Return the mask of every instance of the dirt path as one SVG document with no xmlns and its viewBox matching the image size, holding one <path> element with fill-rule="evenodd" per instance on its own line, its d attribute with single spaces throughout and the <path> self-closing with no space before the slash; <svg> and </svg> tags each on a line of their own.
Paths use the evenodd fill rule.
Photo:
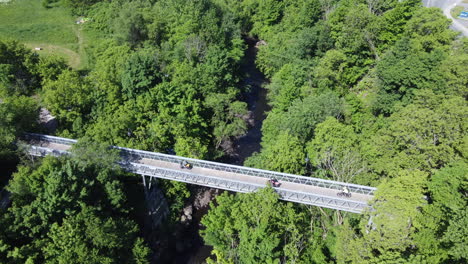
<svg viewBox="0 0 468 264">
<path fill-rule="evenodd" d="M 85 54 L 84 45 L 84 37 L 82 31 L 82 27 L 81 25 L 77 27 L 73 27 L 73 30 L 78 40 L 78 53 L 81 59 L 82 58 L 83 58 Z M 82 63 L 84 62 L 82 61 L 81 61 Z"/>
</svg>

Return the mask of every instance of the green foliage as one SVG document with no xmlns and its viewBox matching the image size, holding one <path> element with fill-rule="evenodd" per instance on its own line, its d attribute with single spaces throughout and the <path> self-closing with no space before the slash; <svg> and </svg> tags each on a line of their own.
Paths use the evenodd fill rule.
<svg viewBox="0 0 468 264">
<path fill-rule="evenodd" d="M 137 95 L 147 91 L 161 81 L 161 74 L 159 71 L 158 58 L 157 54 L 153 54 L 148 52 L 143 51 L 138 53 L 133 54 L 127 61 L 124 67 L 122 75 L 122 86 L 123 94 L 128 98 L 135 98 Z"/>
<path fill-rule="evenodd" d="M 403 38 L 395 44 L 394 49 L 386 54 L 383 58 L 377 65 L 377 75 L 380 81 L 381 93 L 377 99 L 376 108 L 380 108 L 382 112 L 390 113 L 394 111 L 395 104 L 398 104 L 400 99 L 404 103 L 411 101 L 414 96 L 415 91 L 421 89 L 430 89 L 440 93 L 445 92 L 445 84 L 439 73 L 442 63 L 447 55 L 440 50 L 435 50 L 429 53 L 418 49 L 412 41 L 407 38 Z M 394 95 L 389 105 L 382 99 L 389 95 Z M 384 102 L 379 102 L 381 100 Z"/>
<path fill-rule="evenodd" d="M 256 153 L 247 160 L 245 161 L 245 165 L 247 166 L 282 172 L 297 174 L 303 174 L 305 171 L 305 167 L 304 160 L 305 156 L 302 145 L 298 138 L 283 130 L 276 138 L 273 144 L 271 143 L 267 145 L 263 148 L 261 153 Z"/>
<path fill-rule="evenodd" d="M 238 118 L 247 114 L 247 107 L 246 103 L 238 101 L 234 101 L 235 99 L 234 94 L 211 94 L 206 99 L 205 105 L 213 110 L 212 123 L 214 129 L 213 134 L 216 138 L 216 149 L 224 140 L 245 134 L 247 127 L 245 120 Z"/>
<path fill-rule="evenodd" d="M 302 157 L 309 156 L 315 176 L 366 184 L 382 182 L 382 178 L 389 176 L 395 178 L 378 188 L 371 218 L 353 219 L 346 216 L 342 227 L 331 227 L 338 235 L 337 240 L 328 244 L 328 256 L 336 254 L 337 263 L 456 263 L 464 261 L 464 232 L 462 227 L 466 218 L 462 211 L 448 211 L 435 200 L 428 199 L 435 204 L 426 205 L 425 196 L 428 177 L 438 175 L 440 169 L 467 157 L 466 117 L 466 77 L 464 63 L 467 52 L 466 39 L 454 40 L 456 34 L 448 29 L 449 22 L 439 10 L 422 8 L 419 0 L 393 1 L 347 1 L 320 1 L 324 21 L 303 27 L 299 11 L 293 24 L 289 14 L 283 10 L 282 19 L 269 25 L 256 26 L 253 31 L 266 43 L 259 47 L 257 62 L 259 67 L 272 81 L 268 86 L 270 103 L 273 107 L 263 125 L 262 151 L 247 160 L 246 165 L 279 170 L 284 158 L 294 160 L 297 167 L 289 172 L 301 173 L 301 158 L 292 158 L 289 151 L 295 144 L 291 138 L 300 138 Z M 453 189 L 440 192 L 455 193 L 454 206 L 464 205 L 454 184 Z M 256 13 L 255 1 L 250 1 L 250 14 Z M 330 90 L 342 97 L 334 96 L 324 96 Z M 320 36 L 329 36 L 328 42 L 319 41 Z M 322 35 L 313 33 L 316 28 L 322 28 Z M 295 10 L 286 1 L 285 10 Z M 443 174 L 438 180 L 450 178 L 449 174 Z M 464 175 L 459 170 L 451 174 Z"/>
<path fill-rule="evenodd" d="M 160 183 L 165 197 L 170 205 L 170 214 L 169 218 L 172 224 L 176 223 L 180 217 L 180 212 L 184 207 L 184 203 L 186 199 L 190 197 L 191 194 L 186 183 L 174 181 L 166 180 L 161 180 Z"/>
<path fill-rule="evenodd" d="M 2 100 L 5 100 L 0 103 L 0 158 L 7 159 L 7 156 L 13 155 L 11 151 L 13 148 L 12 144 L 21 133 L 28 131 L 32 131 L 36 128 L 39 111 L 39 108 L 36 101 L 30 97 L 22 96 L 18 96 L 16 97 L 8 97 Z"/>
<path fill-rule="evenodd" d="M 467 106 L 465 100 L 459 97 L 447 97 L 434 95 L 431 91 L 424 90 L 417 93 L 418 100 L 392 115 L 389 119 L 388 125 L 380 130 L 373 138 L 370 148 L 365 153 L 371 157 L 370 163 L 376 172 L 394 176 L 399 168 L 424 170 L 428 171 L 442 167 L 451 162 L 466 156 L 466 149 L 465 136 L 467 128 L 466 116 Z"/>
<path fill-rule="evenodd" d="M 32 91 L 37 87 L 38 77 L 36 74 L 36 68 L 38 61 L 38 56 L 30 51 L 22 44 L 16 41 L 4 41 L 0 40 L 0 97 L 19 95 L 31 95 Z"/>
<path fill-rule="evenodd" d="M 435 173 L 428 184 L 429 197 L 432 203 L 425 208 L 418 222 L 420 232 L 416 233 L 415 237 L 421 245 L 420 255 L 424 256 L 432 262 L 462 262 L 467 260 L 466 249 L 466 207 L 468 202 L 465 193 L 468 183 L 468 165 L 464 162 L 457 162 L 448 165 Z"/>
<path fill-rule="evenodd" d="M 292 64 L 285 64 L 273 77 L 271 82 L 268 86 L 270 103 L 275 109 L 282 111 L 286 111 L 293 103 L 297 99 L 302 95 L 301 93 L 305 86 L 307 80 L 307 76 L 305 71 L 302 67 Z"/>
<path fill-rule="evenodd" d="M 403 36 L 408 21 L 413 16 L 415 11 L 420 10 L 421 2 L 417 0 L 408 0 L 404 1 L 398 1 L 398 3 L 395 3 L 395 8 L 389 10 L 383 13 L 380 25 L 381 32 L 378 35 L 378 42 L 379 44 L 377 48 L 380 51 L 384 51 L 393 45 L 397 40 Z M 377 1 L 373 1 L 374 3 L 378 3 Z"/>
<path fill-rule="evenodd" d="M 133 263 L 137 264 L 141 264 L 150 263 L 149 259 L 150 257 L 151 251 L 146 245 L 143 239 L 141 238 L 137 238 L 134 246 L 132 250 L 133 256 Z"/>
<path fill-rule="evenodd" d="M 68 262 L 72 260 L 77 263 L 128 263 L 133 257 L 143 260 L 148 251 L 142 243 L 138 242 L 138 252 L 132 253 L 137 237 L 138 226 L 128 216 L 128 210 L 125 193 L 119 179 L 122 175 L 111 168 L 105 168 L 102 164 L 88 163 L 84 161 L 83 154 L 79 157 L 58 159 L 46 157 L 38 168 L 21 167 L 10 182 L 8 188 L 12 196 L 13 205 L 8 209 L 7 213 L 2 215 L 1 219 L 8 222 L 6 229 L 8 235 L 4 242 L 10 245 L 14 245 L 8 253 L 0 256 L 3 263 L 15 263 L 25 261 L 34 261 L 54 263 Z"/>
<path fill-rule="evenodd" d="M 346 79 L 348 68 L 349 70 L 349 63 L 346 56 L 342 51 L 338 50 L 329 50 L 324 56 L 323 58 L 314 70 L 314 81 L 319 91 L 324 91 L 331 90 L 336 91 L 340 93 L 346 93 L 345 88 L 349 82 Z"/>
<path fill-rule="evenodd" d="M 105 145 L 115 145 L 214 160 L 222 155 L 222 145 L 246 133 L 247 104 L 241 100 L 247 91 L 242 61 L 251 61 L 242 36 L 258 40 L 256 66 L 271 80 L 266 86 L 272 110 L 263 124 L 262 150 L 246 160 L 248 166 L 299 174 L 306 174 L 348 182 L 379 185 L 371 210 L 362 217 L 326 209 L 296 207 L 280 202 L 271 187 L 248 195 L 221 195 L 203 221 L 206 229 L 201 233 L 220 263 L 466 263 L 466 163 L 468 145 L 466 113 L 468 42 L 448 29 L 449 22 L 439 10 L 423 8 L 419 0 L 287 0 L 283 1 L 257 0 L 64 1 L 66 8 L 46 0 L 47 9 L 40 7 L 40 1 L 18 0 L 0 10 L 1 34 L 16 37 L 33 47 L 46 41 L 49 52 L 66 48 L 88 55 L 89 71 L 71 71 L 64 61 L 54 56 L 39 57 L 17 42 L 0 40 L 0 150 L 11 156 L 12 143 L 22 131 L 34 129 L 38 108 L 33 99 L 25 97 L 42 88 L 38 100 L 60 120 L 57 134 L 84 138 L 73 149 L 74 157 L 57 160 L 48 158 L 33 167 L 21 166 L 7 187 L 12 193 L 13 205 L 0 216 L 0 263 L 148 263 L 150 254 L 132 218 L 120 172 L 115 163 L 119 157 Z M 186 184 L 161 180 L 161 186 L 170 205 L 170 228 L 176 227 L 181 211 L 191 194 Z M 85 15 L 91 20 L 77 27 L 67 13 L 70 7 L 75 14 Z"/>
<path fill-rule="evenodd" d="M 447 29 L 451 23 L 451 21 L 443 15 L 441 10 L 437 8 L 429 8 L 427 9 L 420 9 L 415 13 L 413 18 L 408 22 L 406 30 L 406 35 L 411 38 L 426 51 L 430 51 L 439 48 L 448 47 L 458 33 Z"/>
<path fill-rule="evenodd" d="M 315 127 L 329 116 L 339 118 L 343 112 L 342 101 L 335 93 L 328 92 L 317 96 L 312 95 L 308 96 L 302 100 L 295 100 L 287 112 L 273 112 L 269 114 L 262 127 L 263 137 L 262 141 L 268 143 L 274 141 L 277 135 L 282 131 L 289 131 L 294 136 L 298 137 L 303 142 L 305 142 L 312 138 L 314 134 Z"/>
<path fill-rule="evenodd" d="M 71 8 L 74 14 L 77 15 L 83 15 L 88 9 L 91 5 L 100 1 L 101 0 L 63 0 L 64 4 Z"/>
<path fill-rule="evenodd" d="M 451 258 L 456 261 L 468 261 L 468 250 L 466 234 L 468 234 L 468 215 L 466 210 L 461 210 L 454 214 L 453 218 L 450 220 L 448 228 L 446 233 L 443 238 L 443 242 L 447 243 L 450 247 L 449 254 Z"/>
<path fill-rule="evenodd" d="M 445 94 L 454 95 L 458 95 L 466 98 L 468 94 L 466 87 L 468 86 L 468 75 L 467 68 L 463 66 L 468 62 L 468 41 L 465 37 L 459 41 L 454 42 L 452 48 L 448 57 L 441 63 L 440 68 L 440 72 L 443 77 L 445 85 L 441 86 L 445 88 L 439 90 Z"/>
<path fill-rule="evenodd" d="M 353 56 L 359 55 L 364 56 L 370 56 L 371 52 L 376 53 L 376 40 L 379 29 L 378 23 L 379 17 L 374 15 L 371 8 L 366 8 L 365 4 L 358 4 L 356 5 L 338 7 L 345 9 L 345 16 L 340 12 L 334 12 L 330 18 L 330 23 L 332 30 L 332 34 L 336 41 L 336 46 L 344 52 Z M 374 56 L 378 57 L 378 54 L 373 54 Z"/>
<path fill-rule="evenodd" d="M 319 169 L 316 172 L 317 176 L 323 174 L 323 177 L 329 177 L 336 181 L 347 182 L 353 182 L 355 177 L 358 177 L 366 171 L 366 165 L 363 161 L 360 154 L 360 142 L 358 136 L 351 126 L 347 126 L 338 122 L 335 118 L 330 117 L 317 126 L 314 139 L 307 144 L 307 152 L 312 164 Z"/>
<path fill-rule="evenodd" d="M 113 30 L 116 39 L 121 42 L 125 42 L 130 44 L 130 45 L 134 46 L 146 39 L 147 30 L 146 27 L 147 22 L 145 20 L 142 13 L 141 9 L 145 7 L 144 1 L 133 1 L 131 2 L 124 2 L 118 11 L 118 17 L 117 15 L 114 21 Z M 150 7 L 147 4 L 146 7 Z"/>
<path fill-rule="evenodd" d="M 369 221 L 361 221 L 357 235 L 353 233 L 348 225 L 343 225 L 344 233 L 339 233 L 338 244 L 338 262 L 341 263 L 351 262 L 356 263 L 403 263 L 407 262 L 412 249 L 418 246 L 412 234 L 416 231 L 415 221 L 421 214 L 420 210 L 426 204 L 423 193 L 427 180 L 427 174 L 416 170 L 411 171 L 407 170 L 401 172 L 396 178 L 381 184 L 378 188 L 374 200 L 371 204 L 374 210 L 369 212 L 365 215 L 365 219 L 369 219 Z"/>
<path fill-rule="evenodd" d="M 122 250 L 128 250 L 132 248 L 131 241 L 137 231 L 135 224 L 129 221 L 122 219 L 104 218 L 97 212 L 92 209 L 84 207 L 78 214 L 66 217 L 60 225 L 57 223 L 53 223 L 47 235 L 49 240 L 44 249 L 45 263 L 64 263 L 72 260 L 76 263 L 112 263 L 119 259 L 132 259 L 131 255 L 127 253 L 122 254 Z M 142 263 L 148 263 L 147 261 Z"/>
<path fill-rule="evenodd" d="M 207 228 L 200 232 L 207 244 L 212 245 L 218 258 L 218 263 L 278 263 L 282 260 L 288 262 L 307 263 L 304 255 L 309 249 L 303 248 L 301 244 L 308 240 L 305 214 L 298 212 L 289 204 L 285 204 L 278 201 L 278 197 L 272 188 L 266 188 L 255 193 L 243 195 L 231 195 L 224 193 L 216 198 L 217 206 L 211 205 L 211 209 L 207 215 L 203 217 L 202 224 Z"/>
<path fill-rule="evenodd" d="M 46 106 L 51 112 L 54 115 L 60 120 L 64 121 L 65 124 L 70 124 L 72 123 L 89 112 L 91 108 L 92 98 L 92 88 L 76 71 L 67 70 L 58 76 L 57 80 L 47 82 L 43 87 L 43 99 Z"/>
<path fill-rule="evenodd" d="M 49 81 L 53 81 L 57 80 L 58 76 L 65 70 L 69 68 L 68 67 L 65 60 L 64 59 L 60 57 L 49 56 L 47 57 L 41 57 L 37 66 L 37 70 L 41 79 L 43 85 Z"/>
<path fill-rule="evenodd" d="M 246 104 L 238 101 L 239 91 L 235 86 L 239 80 L 237 70 L 244 48 L 236 24 L 232 24 L 228 14 L 222 12 L 210 1 L 187 2 L 179 1 L 158 1 L 151 9 L 148 3 L 141 2 L 102 4 L 96 5 L 95 14 L 101 16 L 96 26 L 107 33 L 113 32 L 124 45 L 108 48 L 116 43 L 106 43 L 96 49 L 97 66 L 89 79 L 97 89 L 93 95 L 95 104 L 91 112 L 93 117 L 86 130 L 86 134 L 99 141 L 142 149 L 163 151 L 174 149 L 183 155 L 203 157 L 216 156 L 207 150 L 211 148 L 217 149 L 222 142 L 244 134 L 247 126 L 242 118 L 246 113 Z M 123 37 L 117 30 L 123 30 L 128 35 L 127 29 L 147 32 L 149 41 L 144 44 L 144 48 L 136 48 L 142 39 L 133 41 Z M 123 13 L 118 16 L 111 15 L 108 10 L 114 10 Z M 134 16 L 141 16 L 137 26 L 133 25 Z M 135 51 L 129 50 L 128 45 L 138 49 Z M 125 12 L 131 12 L 132 16 L 127 16 Z M 111 22 L 116 28 L 107 26 Z"/>
<path fill-rule="evenodd" d="M 111 149 L 110 146 L 98 142 L 94 142 L 88 138 L 81 138 L 77 143 L 72 146 L 71 152 L 73 156 L 73 160 L 80 166 L 86 167 L 91 165 L 99 168 L 107 169 L 118 170 L 119 167 L 116 163 L 120 161 L 119 150 L 115 149 Z"/>
<path fill-rule="evenodd" d="M 174 146 L 174 150 L 177 155 L 180 156 L 193 158 L 202 159 L 208 156 L 208 151 L 207 144 L 203 142 L 201 142 L 199 138 L 187 137 L 177 137 Z"/>
</svg>

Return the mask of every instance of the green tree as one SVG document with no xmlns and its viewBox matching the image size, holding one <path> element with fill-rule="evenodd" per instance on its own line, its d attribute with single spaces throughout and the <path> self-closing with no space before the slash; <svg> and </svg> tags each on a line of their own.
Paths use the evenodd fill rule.
<svg viewBox="0 0 468 264">
<path fill-rule="evenodd" d="M 213 110 L 213 115 L 211 119 L 212 125 L 214 127 L 213 134 L 216 138 L 216 142 L 215 147 L 217 148 L 225 141 L 231 138 L 243 135 L 247 130 L 247 126 L 245 121 L 241 117 L 247 115 L 247 107 L 246 102 L 234 101 L 234 94 L 224 94 L 214 93 L 207 96 L 205 103 L 206 106 Z"/>
<path fill-rule="evenodd" d="M 133 47 L 143 41 L 147 38 L 147 30 L 146 25 L 147 23 L 144 18 L 144 12 L 142 11 L 145 7 L 149 7 L 148 2 L 142 1 L 134 1 L 130 2 L 120 2 L 122 6 L 115 10 L 118 14 L 112 22 L 114 35 L 117 40 L 122 43 L 123 42 L 130 44 Z"/>
<path fill-rule="evenodd" d="M 427 174 L 417 170 L 403 170 L 394 179 L 384 182 L 379 186 L 374 198 L 370 204 L 373 210 L 366 213 L 355 231 L 349 230 L 352 226 L 344 225 L 345 231 L 338 233 L 338 251 L 337 259 L 339 263 L 410 263 L 412 249 L 419 247 L 414 235 L 418 227 L 415 223 L 421 214 L 421 209 L 428 203 L 424 199 L 424 189 L 427 183 Z"/>
<path fill-rule="evenodd" d="M 382 18 L 379 25 L 380 29 L 378 36 L 378 49 L 381 53 L 386 50 L 393 45 L 396 41 L 402 37 L 405 32 L 406 26 L 408 22 L 416 11 L 420 9 L 421 2 L 417 0 L 408 0 L 404 1 L 399 1 L 396 3 L 393 1 L 394 8 L 387 11 L 382 14 Z M 381 1 L 372 0 L 368 2 L 373 2 L 379 5 Z M 384 4 L 388 3 L 388 1 L 383 1 Z"/>
<path fill-rule="evenodd" d="M 209 145 L 205 142 L 202 142 L 201 139 L 197 138 L 187 137 L 177 137 L 174 145 L 174 149 L 175 153 L 179 156 L 189 157 L 192 158 L 203 159 L 207 157 L 208 155 L 208 149 L 207 145 Z"/>
<path fill-rule="evenodd" d="M 458 95 L 467 98 L 468 92 L 466 88 L 468 85 L 468 75 L 467 68 L 462 66 L 468 64 L 468 40 L 464 39 L 460 39 L 462 40 L 454 42 L 451 50 L 449 55 L 440 65 L 440 71 L 443 76 L 443 81 L 446 85 L 441 85 L 438 90 L 442 93 L 447 94 L 454 95 Z"/>
<path fill-rule="evenodd" d="M 72 8 L 74 14 L 77 15 L 82 15 L 94 4 L 100 1 L 101 0 L 64 0 L 65 5 L 70 6 L 68 7 Z"/>
<path fill-rule="evenodd" d="M 301 67 L 297 65 L 291 64 L 285 64 L 272 78 L 271 83 L 267 86 L 269 99 L 271 105 L 277 110 L 282 111 L 286 111 L 293 103 L 297 99 L 299 99 L 306 87 L 307 76 L 305 70 Z"/>
<path fill-rule="evenodd" d="M 452 163 L 434 173 L 428 184 L 428 196 L 432 203 L 425 207 L 420 218 L 418 219 L 417 224 L 419 231 L 415 237 L 420 245 L 418 253 L 432 263 L 452 262 L 454 263 L 466 261 L 468 257 L 466 253 L 466 207 L 468 202 L 464 193 L 468 184 L 468 165 L 463 161 Z"/>
<path fill-rule="evenodd" d="M 52 114 L 69 125 L 79 118 L 81 118 L 91 111 L 92 101 L 92 87 L 75 71 L 68 70 L 60 74 L 56 81 L 52 80 L 46 83 L 43 87 L 43 98 L 46 108 L 50 110 Z"/>
<path fill-rule="evenodd" d="M 147 91 L 161 81 L 161 74 L 159 70 L 158 59 L 157 54 L 146 52 L 141 52 L 133 54 L 126 63 L 125 68 L 122 74 L 122 87 L 123 93 L 129 98 L 135 98 L 139 94 L 143 92 Z"/>
<path fill-rule="evenodd" d="M 47 235 L 48 241 L 44 249 L 45 263 L 67 263 L 71 261 L 75 263 L 113 263 L 119 259 L 124 262 L 133 259 L 131 252 L 123 252 L 132 249 L 133 245 L 132 243 L 137 231 L 137 226 L 133 222 L 122 219 L 114 219 L 110 217 L 103 218 L 95 209 L 84 207 L 82 211 L 75 215 L 67 216 L 61 224 L 53 223 Z"/>
<path fill-rule="evenodd" d="M 382 59 L 377 65 L 376 72 L 381 90 L 377 100 L 375 108 L 382 109 L 381 111 L 388 113 L 394 111 L 395 104 L 400 104 L 400 100 L 404 103 L 410 102 L 414 96 L 415 91 L 419 89 L 431 89 L 435 91 L 445 91 L 445 86 L 441 76 L 443 74 L 438 71 L 441 65 L 442 61 L 446 58 L 446 54 L 440 50 L 436 50 L 429 53 L 421 50 L 414 46 L 414 42 L 408 38 L 403 38 L 395 44 L 394 48 L 385 54 Z M 394 98 L 388 103 L 381 99 L 389 95 Z"/>
<path fill-rule="evenodd" d="M 206 228 L 200 232 L 207 245 L 212 245 L 218 256 L 218 262 L 251 263 L 273 263 L 288 262 L 307 263 L 306 256 L 307 249 L 304 244 L 308 241 L 306 224 L 307 220 L 306 215 L 297 211 L 289 204 L 284 204 L 278 201 L 278 195 L 270 188 L 265 188 L 255 193 L 236 195 L 231 195 L 224 193 L 216 198 L 217 207 L 212 203 L 210 212 L 202 218 L 202 223 Z"/>
<path fill-rule="evenodd" d="M 437 48 L 447 49 L 450 44 L 458 34 L 448 28 L 450 27 L 451 21 L 443 15 L 442 11 L 438 8 L 426 8 L 417 10 L 411 20 L 408 21 L 406 31 L 406 35 L 410 38 L 415 40 L 422 48 L 424 50 L 428 52 Z"/>
<path fill-rule="evenodd" d="M 387 124 L 374 135 L 368 144 L 368 148 L 364 151 L 375 173 L 393 176 L 400 168 L 409 169 L 418 169 L 428 171 L 442 167 L 451 162 L 467 156 L 467 148 L 465 135 L 467 128 L 466 116 L 467 106 L 463 98 L 457 97 L 446 97 L 442 95 L 435 95 L 430 91 L 424 90 L 417 93 L 418 100 L 395 113 L 388 119 Z"/>
<path fill-rule="evenodd" d="M 269 114 L 262 127 L 263 136 L 262 141 L 268 144 L 270 142 L 276 138 L 282 131 L 289 131 L 294 136 L 299 138 L 304 143 L 313 137 L 316 126 L 330 116 L 340 118 L 343 110 L 342 101 L 335 93 L 329 92 L 316 96 L 310 95 L 301 100 L 296 100 L 286 112 L 279 112 L 274 111 Z"/>
<path fill-rule="evenodd" d="M 8 97 L 3 100 L 5 101 L 0 102 L 0 158 L 5 159 L 9 156 L 12 156 L 13 144 L 14 140 L 24 132 L 32 132 L 36 128 L 38 123 L 37 121 L 39 113 L 39 108 L 37 102 L 32 98 L 24 96 L 18 96 L 16 97 Z"/>
<path fill-rule="evenodd" d="M 3 263 L 13 263 L 29 261 L 53 263 L 75 262 L 80 263 L 128 263 L 139 256 L 133 255 L 132 250 L 137 246 L 141 261 L 146 256 L 148 251 L 142 243 L 136 244 L 138 236 L 138 228 L 136 224 L 130 217 L 126 195 L 121 181 L 122 173 L 111 164 L 99 163 L 95 161 L 89 162 L 90 154 L 74 150 L 74 156 L 58 159 L 51 157 L 46 157 L 40 165 L 34 168 L 23 166 L 14 175 L 8 186 L 13 204 L 0 218 L 8 223 L 6 230 L 8 236 L 3 242 L 12 246 L 6 255 L 0 256 Z M 101 151 L 99 147 L 89 146 L 93 149 Z M 104 152 L 99 154 L 107 156 Z"/>
<path fill-rule="evenodd" d="M 50 81 L 55 81 L 58 77 L 64 70 L 68 69 L 68 67 L 65 61 L 62 57 L 48 56 L 46 57 L 41 57 L 37 66 L 37 70 L 41 79 L 42 84 L 44 84 Z"/>
<path fill-rule="evenodd" d="M 314 68 L 314 81 L 319 91 L 325 91 L 329 90 L 336 91 L 340 93 L 346 93 L 345 88 L 348 84 L 345 79 L 346 74 L 345 72 L 349 65 L 346 55 L 340 50 L 328 50 L 320 61 L 316 68 Z"/>
<path fill-rule="evenodd" d="M 261 153 L 256 153 L 245 161 L 245 165 L 247 166 L 282 172 L 297 174 L 305 174 L 305 165 L 304 160 L 305 156 L 302 145 L 298 138 L 292 135 L 287 131 L 282 131 L 277 137 L 275 141 L 263 147 Z"/>
<path fill-rule="evenodd" d="M 0 40 L 0 97 L 15 95 L 30 95 L 34 89 L 38 88 L 38 77 L 36 72 L 36 68 L 39 60 L 37 54 L 33 53 L 22 44 L 17 41 L 4 41 Z"/>
<path fill-rule="evenodd" d="M 312 164 L 319 169 L 315 171 L 316 176 L 328 177 L 341 182 L 347 182 L 362 181 L 361 177 L 365 174 L 367 167 L 360 154 L 360 142 L 359 137 L 354 131 L 352 127 L 339 123 L 334 117 L 330 117 L 316 127 L 316 132 L 313 140 L 307 144 L 307 152 Z"/>
</svg>

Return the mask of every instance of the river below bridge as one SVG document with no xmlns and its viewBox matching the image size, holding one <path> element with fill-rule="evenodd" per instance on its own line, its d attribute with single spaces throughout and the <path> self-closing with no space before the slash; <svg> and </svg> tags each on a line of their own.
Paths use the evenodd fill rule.
<svg viewBox="0 0 468 264">
<path fill-rule="evenodd" d="M 243 94 L 243 101 L 247 102 L 250 116 L 249 117 L 249 128 L 246 134 L 243 136 L 234 140 L 232 152 L 228 152 L 229 156 L 225 163 L 236 165 L 242 165 L 246 158 L 250 157 L 255 152 L 260 151 L 261 136 L 262 136 L 261 130 L 263 122 L 266 117 L 266 113 L 270 110 L 267 100 L 267 92 L 264 86 L 268 81 L 260 70 L 256 66 L 255 62 L 258 48 L 256 46 L 259 40 L 251 38 L 246 38 L 245 40 L 248 47 L 245 53 L 244 62 L 241 67 L 244 73 L 245 78 L 243 84 L 248 87 L 248 92 Z"/>
<path fill-rule="evenodd" d="M 246 88 L 246 92 L 241 95 L 241 99 L 248 104 L 249 116 L 248 122 L 249 128 L 246 134 L 224 145 L 224 148 L 227 155 L 220 162 L 236 165 L 242 165 L 244 161 L 254 153 L 260 151 L 261 133 L 262 124 L 270 108 L 267 102 L 267 90 L 263 87 L 268 81 L 256 66 L 255 62 L 258 48 L 256 46 L 259 40 L 246 37 L 244 39 L 248 47 L 245 52 L 244 60 L 241 66 L 244 77 L 242 84 Z M 192 220 L 189 226 L 185 228 L 182 240 L 187 241 L 188 247 L 177 255 L 170 263 L 179 264 L 197 264 L 204 263 L 205 259 L 209 257 L 212 249 L 210 246 L 205 245 L 199 234 L 201 218 L 208 212 L 208 206 L 206 205 L 200 208 L 193 206 L 194 210 L 192 216 Z M 218 194 L 218 190 L 197 186 L 191 186 L 193 193 L 210 193 L 210 201 Z M 195 203 L 196 201 L 190 202 Z"/>
</svg>

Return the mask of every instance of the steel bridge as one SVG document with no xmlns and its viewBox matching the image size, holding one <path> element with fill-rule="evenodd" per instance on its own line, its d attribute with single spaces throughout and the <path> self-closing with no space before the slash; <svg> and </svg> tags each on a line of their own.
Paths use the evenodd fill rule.
<svg viewBox="0 0 468 264">
<path fill-rule="evenodd" d="M 368 207 L 368 201 L 372 199 L 376 188 L 365 186 L 290 174 L 232 165 L 196 159 L 120 147 L 113 147 L 121 151 L 122 161 L 118 163 L 126 171 L 142 175 L 145 183 L 145 177 L 154 177 L 238 192 L 245 193 L 253 192 L 266 186 L 268 179 L 275 178 L 282 184 L 275 189 L 282 200 L 357 213 L 361 213 Z M 27 133 L 24 138 L 29 146 L 29 154 L 36 156 L 52 155 L 56 156 L 69 155 L 69 151 L 76 140 L 32 133 Z M 345 186 L 353 193 L 350 198 L 337 197 L 337 193 Z M 181 161 L 186 161 L 194 165 L 191 170 L 180 168 Z"/>
</svg>

